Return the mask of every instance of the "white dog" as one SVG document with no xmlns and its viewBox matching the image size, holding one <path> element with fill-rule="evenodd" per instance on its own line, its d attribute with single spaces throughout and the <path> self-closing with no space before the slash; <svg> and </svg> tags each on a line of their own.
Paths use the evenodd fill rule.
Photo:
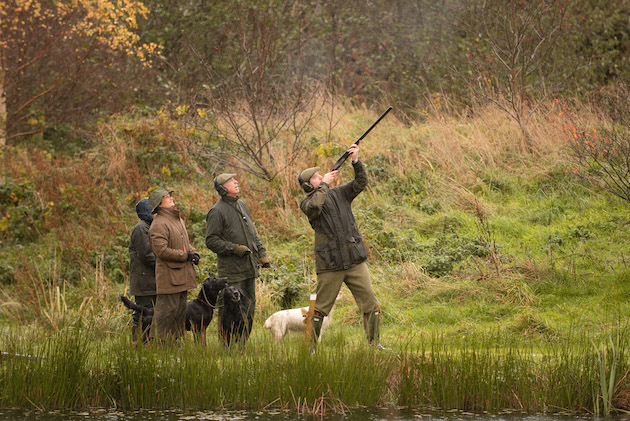
<svg viewBox="0 0 630 421">
<path fill-rule="evenodd" d="M 283 338 L 290 330 L 295 331 L 305 331 L 306 326 L 305 322 L 309 307 L 303 307 L 301 308 L 289 309 L 279 311 L 271 315 L 265 322 L 263 327 L 269 330 L 276 340 L 282 340 Z M 321 341 L 322 332 L 327 329 L 331 321 L 332 310 L 329 315 L 324 318 L 319 338 L 318 340 Z M 340 291 L 336 300 L 339 300 L 342 294 Z"/>
</svg>

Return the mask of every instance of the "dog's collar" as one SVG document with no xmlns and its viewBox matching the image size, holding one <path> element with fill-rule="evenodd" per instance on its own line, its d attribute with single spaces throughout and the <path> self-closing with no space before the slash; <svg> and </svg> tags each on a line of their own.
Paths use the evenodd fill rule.
<svg viewBox="0 0 630 421">
<path fill-rule="evenodd" d="M 202 285 L 202 290 L 204 298 L 205 299 L 200 299 L 198 296 L 197 298 L 199 301 L 213 309 L 216 309 L 216 306 L 209 303 L 209 301 L 205 292 L 205 290 Z"/>
</svg>

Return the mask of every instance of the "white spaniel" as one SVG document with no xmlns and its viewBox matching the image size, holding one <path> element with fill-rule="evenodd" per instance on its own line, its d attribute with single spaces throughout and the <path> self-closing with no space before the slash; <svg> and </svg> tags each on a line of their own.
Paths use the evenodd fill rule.
<svg viewBox="0 0 630 421">
<path fill-rule="evenodd" d="M 265 322 L 263 327 L 269 330 L 276 340 L 282 340 L 283 338 L 290 330 L 295 331 L 305 331 L 306 326 L 305 322 L 308 311 L 308 307 L 303 307 L 301 308 L 289 309 L 279 311 L 271 315 Z M 324 318 L 319 338 L 318 340 L 321 341 L 321 337 L 323 333 L 328 327 L 330 325 L 332 312 Z M 338 301 L 342 295 L 341 291 L 338 293 L 337 299 Z"/>
</svg>

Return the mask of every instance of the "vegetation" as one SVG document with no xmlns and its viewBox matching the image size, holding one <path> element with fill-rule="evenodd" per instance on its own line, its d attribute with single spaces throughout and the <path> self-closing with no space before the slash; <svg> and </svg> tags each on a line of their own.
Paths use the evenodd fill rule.
<svg viewBox="0 0 630 421">
<path fill-rule="evenodd" d="M 627 2 L 575 0 L 452 2 L 405 1 L 361 3 L 231 0 L 206 5 L 198 2 L 0 2 L 0 352 L 0 406 L 50 409 L 95 406 L 139 407 L 248 408 L 278 407 L 319 414 L 352 406 L 394 404 L 480 411 L 510 408 L 603 414 L 630 409 L 627 360 L 630 277 L 629 153 L 630 145 L 628 70 Z M 130 347 L 129 317 L 117 298 L 127 292 L 129 232 L 137 220 L 133 206 L 159 185 L 171 187 L 201 258 L 197 280 L 216 272 L 216 258 L 204 245 L 205 215 L 217 198 L 212 182 L 217 173 L 235 171 L 273 265 L 260 275 L 254 336 L 242 350 L 222 350 L 211 332 L 206 348 L 189 340 L 163 347 Z M 378 354 L 364 343 L 360 316 L 348 290 L 337 304 L 332 325 L 315 355 L 309 355 L 299 334 L 276 344 L 261 325 L 277 309 L 306 305 L 315 284 L 312 230 L 298 206 L 302 195 L 295 178 L 300 169 L 317 165 L 326 170 L 389 104 L 395 108 L 363 142 L 360 156 L 367 166 L 371 185 L 352 205 L 369 250 L 371 275 L 383 309 L 382 342 L 392 350 Z M 346 182 L 354 176 L 346 165 L 340 177 Z"/>
<path fill-rule="evenodd" d="M 116 405 L 126 409 L 149 408 L 229 409 L 275 407 L 305 413 L 324 414 L 346 411 L 349 407 L 389 404 L 481 411 L 499 411 L 509 407 L 525 411 L 539 411 L 544 408 L 574 412 L 588 411 L 600 415 L 621 402 L 619 397 L 610 395 L 608 387 L 618 388 L 616 370 L 628 371 L 627 350 L 619 340 L 628 333 L 617 330 L 613 340 L 596 348 L 584 337 L 572 337 L 557 341 L 553 347 L 545 348 L 507 341 L 499 335 L 479 336 L 459 343 L 457 348 L 444 337 L 434 336 L 416 345 L 408 345 L 398 351 L 380 352 L 350 339 L 349 328 L 338 329 L 326 337 L 315 355 L 311 355 L 301 338 L 290 338 L 277 345 L 256 331 L 245 351 L 227 350 L 215 342 L 206 347 L 189 340 L 180 343 L 134 349 L 126 336 L 103 342 L 93 327 L 74 322 L 46 339 L 20 336 L 14 338 L 9 351 L 23 354 L 3 359 L 3 372 L 7 379 L 0 387 L 3 407 L 32 406 L 42 410 L 57 408 L 68 409 Z M 99 347 L 88 345 L 93 340 L 100 341 Z"/>
<path fill-rule="evenodd" d="M 195 244 L 202 254 L 199 279 L 216 270 L 215 256 L 204 246 L 205 214 L 217 197 L 195 144 L 180 141 L 186 128 L 176 115 L 126 115 L 102 124 L 96 145 L 79 158 L 19 147 L 3 150 L 2 291 L 3 352 L 46 358 L 4 357 L 2 405 L 62 408 L 114 404 L 127 408 L 184 406 L 263 407 L 270 405 L 312 412 L 336 410 L 345 406 L 393 403 L 479 411 L 510 407 L 534 411 L 551 408 L 602 413 L 625 407 L 626 327 L 630 222 L 625 201 L 581 182 L 571 174 L 571 159 L 561 126 L 553 122 L 554 109 L 535 125 L 537 154 L 528 153 L 511 141 L 521 128 L 490 107 L 479 118 L 449 121 L 438 115 L 427 123 L 406 126 L 393 118 L 383 121 L 361 150 L 373 182 L 353 207 L 370 251 L 370 268 L 384 312 L 382 339 L 393 351 L 375 355 L 364 342 L 359 315 L 348 290 L 336 307 L 333 324 L 315 357 L 308 356 L 298 334 L 277 345 L 261 327 L 265 318 L 282 307 L 305 305 L 314 286 L 311 230 L 298 208 L 300 193 L 292 175 L 307 165 L 331 166 L 340 146 L 312 148 L 318 155 L 305 156 L 269 190 L 263 180 L 239 173 L 243 191 L 274 264 L 258 283 L 259 303 L 253 340 L 240 352 L 222 350 L 211 333 L 208 349 L 198 349 L 188 340 L 177 346 L 134 350 L 128 344 L 128 317 L 117 297 L 126 290 L 128 234 L 135 221 L 133 206 L 151 188 L 166 184 L 174 188 Z M 349 107 L 340 111 L 334 137 L 349 139 L 374 117 L 370 112 Z M 67 389 L 46 390 L 60 370 L 67 373 Z M 320 118 L 311 135 L 316 139 L 328 123 Z M 561 384 L 578 389 L 555 388 L 564 377 L 577 380 Z M 265 373 L 301 373 L 288 379 Z M 34 394 L 22 397 L 23 381 Z M 180 360 L 177 366 L 158 362 Z M 367 394 L 363 385 L 376 385 Z M 366 360 L 375 367 L 364 371 Z M 202 371 L 204 387 L 198 388 Z M 158 399 L 153 391 L 164 390 Z"/>
</svg>

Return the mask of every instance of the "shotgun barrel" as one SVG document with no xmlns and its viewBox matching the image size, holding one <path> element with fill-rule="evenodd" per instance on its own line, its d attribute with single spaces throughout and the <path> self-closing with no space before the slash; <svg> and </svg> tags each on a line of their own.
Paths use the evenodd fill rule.
<svg viewBox="0 0 630 421">
<path fill-rule="evenodd" d="M 363 138 L 365 138 L 370 131 L 393 109 L 390 105 L 385 112 L 368 128 L 358 140 L 353 143 L 358 145 Z M 335 163 L 332 168 L 332 171 L 338 170 L 350 155 L 347 150 Z"/>
</svg>

